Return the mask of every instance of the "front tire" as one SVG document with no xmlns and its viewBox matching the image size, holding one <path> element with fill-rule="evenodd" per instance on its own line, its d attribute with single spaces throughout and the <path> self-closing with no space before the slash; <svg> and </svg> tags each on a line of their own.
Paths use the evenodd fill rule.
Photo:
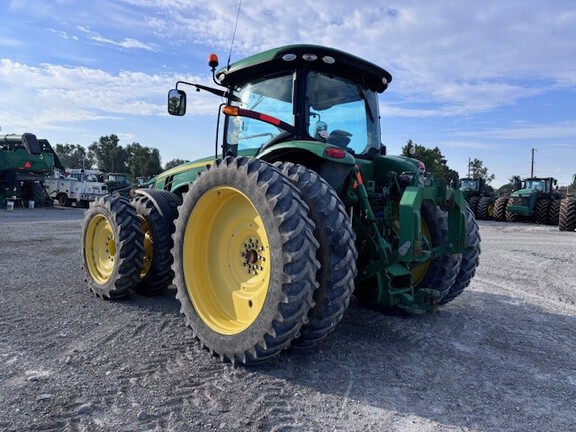
<svg viewBox="0 0 576 432">
<path fill-rule="evenodd" d="M 178 215 L 177 206 L 182 203 L 175 194 L 161 190 L 155 190 L 153 196 L 141 194 L 136 196 L 131 202 L 138 216 L 144 236 L 144 245 L 143 268 L 141 275 L 141 280 L 135 290 L 144 295 L 158 295 L 165 291 L 172 282 L 174 275 L 172 268 L 173 260 L 172 254 L 173 242 L 172 235 L 175 229 L 174 222 Z M 158 205 L 157 200 L 164 200 L 162 208 Z M 152 198 L 156 195 L 156 200 Z"/>
<path fill-rule="evenodd" d="M 82 260 L 85 280 L 88 284 L 91 291 L 102 298 L 119 298 L 127 296 L 131 289 L 139 283 L 142 268 L 143 244 L 143 235 L 137 215 L 129 201 L 123 197 L 105 196 L 97 199 L 91 207 L 85 211 L 82 229 Z"/>
<path fill-rule="evenodd" d="M 536 223 L 543 225 L 548 223 L 548 216 L 550 204 L 550 199 L 539 199 L 536 204 L 534 212 L 534 218 Z"/>
<path fill-rule="evenodd" d="M 298 189 L 279 171 L 265 162 L 256 159 L 228 157 L 222 161 L 217 161 L 199 176 L 183 199 L 176 225 L 173 254 L 177 296 L 187 323 L 201 344 L 224 361 L 245 364 L 255 363 L 276 355 L 291 345 L 308 319 L 307 315 L 313 304 L 313 294 L 318 285 L 315 274 L 320 266 L 316 258 L 318 244 L 314 237 L 314 225 L 308 217 L 308 207 L 301 198 Z"/>
<path fill-rule="evenodd" d="M 505 212 L 505 218 L 507 222 L 520 222 L 522 218 L 519 214 L 513 213 L 507 210 Z M 512 203 L 512 199 L 508 199 L 507 207 L 511 205 Z"/>
</svg>

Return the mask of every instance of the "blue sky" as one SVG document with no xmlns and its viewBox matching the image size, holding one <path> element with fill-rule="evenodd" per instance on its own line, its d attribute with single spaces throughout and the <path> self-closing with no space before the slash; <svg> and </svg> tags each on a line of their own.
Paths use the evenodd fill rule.
<svg viewBox="0 0 576 432">
<path fill-rule="evenodd" d="M 291 2 L 271 0 L 265 2 L 243 1 L 232 51 L 231 45 L 238 5 L 238 0 L 102 0 L 91 2 L 76 0 L 11 0 L 0 2 L 0 123 L 2 134 L 32 132 L 55 143 L 79 144 L 86 147 L 103 135 L 117 134 L 123 146 L 134 142 L 159 149 L 163 163 L 175 158 L 192 160 L 213 153 L 216 115 L 220 99 L 206 93 L 189 92 L 189 114 L 182 119 L 166 114 L 166 95 L 177 79 L 212 85 L 207 59 L 211 52 L 217 53 L 223 66 L 231 53 L 232 61 L 268 48 L 295 43 L 321 44 L 352 52 L 384 67 L 394 76 L 389 89 L 381 95 L 382 139 L 390 154 L 397 154 L 408 139 L 427 147 L 439 147 L 453 169 L 466 176 L 468 159 L 479 158 L 496 178 L 491 185 L 499 187 L 513 175 L 530 176 L 531 149 L 535 147 L 535 175 L 556 177 L 562 185 L 568 184 L 576 170 L 576 3 L 572 0 L 442 1 L 322 0 Z"/>
</svg>

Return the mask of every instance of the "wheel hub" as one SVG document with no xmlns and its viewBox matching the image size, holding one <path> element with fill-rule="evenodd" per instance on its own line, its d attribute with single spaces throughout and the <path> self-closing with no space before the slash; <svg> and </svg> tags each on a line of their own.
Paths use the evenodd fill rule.
<svg viewBox="0 0 576 432">
<path fill-rule="evenodd" d="M 243 245 L 243 250 L 241 253 L 241 259 L 242 257 L 241 265 L 246 269 L 248 274 L 257 275 L 259 271 L 265 270 L 263 264 L 266 258 L 260 254 L 264 251 L 264 247 L 260 244 L 258 239 L 249 238 Z"/>
</svg>

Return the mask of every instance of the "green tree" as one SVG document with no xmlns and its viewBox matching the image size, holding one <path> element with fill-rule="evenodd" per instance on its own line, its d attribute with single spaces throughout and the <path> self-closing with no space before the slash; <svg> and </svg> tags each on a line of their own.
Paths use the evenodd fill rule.
<svg viewBox="0 0 576 432">
<path fill-rule="evenodd" d="M 436 179 L 443 179 L 449 184 L 458 184 L 459 175 L 456 171 L 448 167 L 446 158 L 442 154 L 439 148 L 437 147 L 430 149 L 418 144 L 413 143 L 410 138 L 402 149 L 402 155 L 415 158 L 421 161 L 425 164 L 427 172 L 431 172 Z"/>
<path fill-rule="evenodd" d="M 167 170 L 185 163 L 191 162 L 188 160 L 176 159 L 170 160 L 172 161 L 167 162 L 164 169 Z"/>
<path fill-rule="evenodd" d="M 81 168 L 90 169 L 94 162 L 94 156 L 91 152 L 87 152 L 86 148 L 77 144 L 56 144 L 54 151 L 55 151 L 65 168 Z"/>
<path fill-rule="evenodd" d="M 89 146 L 89 150 L 93 152 L 99 169 L 106 172 L 128 172 L 128 164 L 129 154 L 119 143 L 119 138 L 114 134 L 110 135 L 100 137 L 99 141 Z"/>
<path fill-rule="evenodd" d="M 126 150 L 129 156 L 128 165 L 129 172 L 133 178 L 142 177 L 150 177 L 159 174 L 162 170 L 160 160 L 160 155 L 158 149 L 154 148 L 143 147 L 138 143 L 134 142 L 127 146 Z"/>
<path fill-rule="evenodd" d="M 471 178 L 480 178 L 484 179 L 485 183 L 488 185 L 491 181 L 495 179 L 495 174 L 488 174 L 488 169 L 483 164 L 481 160 L 475 158 L 475 159 L 469 162 L 469 170 Z"/>
</svg>

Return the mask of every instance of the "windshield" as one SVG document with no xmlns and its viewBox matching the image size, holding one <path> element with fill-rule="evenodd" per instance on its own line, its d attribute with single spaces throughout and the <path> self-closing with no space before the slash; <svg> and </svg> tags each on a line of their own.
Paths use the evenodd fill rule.
<svg viewBox="0 0 576 432">
<path fill-rule="evenodd" d="M 534 189 L 538 191 L 544 191 L 546 190 L 545 185 L 545 180 L 537 179 L 528 179 L 530 180 L 525 180 L 524 188 L 527 189 Z"/>
<path fill-rule="evenodd" d="M 246 109 L 260 112 L 277 118 L 291 125 L 294 124 L 292 109 L 293 79 L 291 74 L 270 78 L 264 78 L 259 81 L 252 81 L 234 89 L 234 95 L 239 98 L 242 102 L 233 102 L 233 105 Z M 229 119 L 227 138 L 228 145 L 238 145 L 238 149 L 259 148 L 284 131 L 280 128 L 271 124 L 252 118 L 238 116 Z"/>
<path fill-rule="evenodd" d="M 463 190 L 476 190 L 477 188 L 477 180 L 475 179 L 461 179 L 460 184 L 460 189 Z"/>
<path fill-rule="evenodd" d="M 300 135 L 303 139 L 319 141 L 335 145 L 357 154 L 367 153 L 370 149 L 380 149 L 380 132 L 377 94 L 352 81 L 340 77 L 310 70 L 306 75 L 305 92 L 294 101 L 294 75 L 290 73 L 248 82 L 235 87 L 233 91 L 233 105 L 274 117 L 298 129 Z M 237 150 L 260 148 L 286 131 L 277 126 L 254 118 L 236 116 L 228 118 L 226 139 L 229 146 L 238 146 Z M 302 107 L 305 115 L 300 117 L 294 115 L 294 106 Z M 285 134 L 278 139 L 284 139 Z"/>
<path fill-rule="evenodd" d="M 340 77 L 334 76 L 319 72 L 310 72 L 308 76 L 306 102 L 309 112 L 308 133 L 312 138 L 352 150 L 355 154 L 367 153 L 371 148 L 380 149 L 380 135 L 377 102 L 377 94 L 367 89 L 362 88 L 358 84 Z"/>
</svg>

